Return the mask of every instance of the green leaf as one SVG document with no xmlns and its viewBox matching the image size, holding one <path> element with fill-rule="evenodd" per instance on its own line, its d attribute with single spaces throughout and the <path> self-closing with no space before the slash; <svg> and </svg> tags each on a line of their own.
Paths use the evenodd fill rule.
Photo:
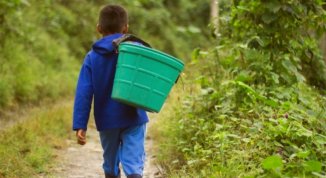
<svg viewBox="0 0 326 178">
<path fill-rule="evenodd" d="M 297 157 L 302 158 L 307 158 L 309 156 L 310 152 L 311 151 L 302 151 L 297 153 Z"/>
<path fill-rule="evenodd" d="M 320 172 L 322 169 L 322 163 L 318 161 L 312 160 L 308 161 L 307 160 L 304 164 L 304 167 L 306 171 L 311 172 Z"/>
<path fill-rule="evenodd" d="M 237 6 L 238 9 L 246 11 L 250 11 L 250 9 L 245 6 Z"/>
<path fill-rule="evenodd" d="M 253 36 L 250 40 L 249 38 L 248 44 L 250 44 L 254 42 L 258 43 L 261 47 L 264 47 L 265 45 L 264 41 L 258 36 Z"/>
<path fill-rule="evenodd" d="M 271 79 L 272 79 L 274 83 L 279 84 L 279 75 L 273 72 L 269 73 L 271 74 Z"/>
<path fill-rule="evenodd" d="M 262 167 L 267 170 L 271 170 L 279 168 L 282 168 L 283 167 L 283 163 L 281 157 L 277 155 L 272 155 L 274 156 L 270 156 L 264 159 L 262 163 Z"/>
<path fill-rule="evenodd" d="M 186 28 L 182 26 L 178 26 L 177 29 L 177 31 L 184 33 L 188 30 Z"/>
<path fill-rule="evenodd" d="M 325 176 L 316 172 L 312 172 L 312 174 L 320 178 L 325 178 Z"/>
<path fill-rule="evenodd" d="M 266 2 L 266 7 L 269 11 L 274 13 L 278 12 L 281 8 L 281 4 L 277 1 L 272 1 L 267 3 Z"/>
<path fill-rule="evenodd" d="M 236 77 L 235 81 L 239 81 L 244 82 L 252 80 L 251 79 L 251 77 L 248 71 L 241 71 Z"/>
<path fill-rule="evenodd" d="M 269 24 L 277 19 L 277 16 L 273 14 L 264 14 L 262 17 L 263 22 L 266 22 L 264 23 Z"/>
<path fill-rule="evenodd" d="M 233 138 L 240 139 L 241 137 L 237 135 L 233 134 L 229 134 L 226 136 Z"/>
<path fill-rule="evenodd" d="M 30 4 L 28 0 L 21 0 L 21 3 L 25 5 L 30 6 Z"/>
<path fill-rule="evenodd" d="M 192 33 L 201 33 L 201 30 L 197 27 L 193 26 L 189 26 L 188 29 L 189 32 Z"/>
<path fill-rule="evenodd" d="M 277 101 L 275 101 L 272 99 L 263 98 L 264 103 L 272 107 L 276 107 L 280 105 L 279 104 Z"/>
<path fill-rule="evenodd" d="M 200 50 L 201 52 L 200 48 L 196 48 L 192 51 L 192 55 L 191 56 L 193 61 L 191 62 L 196 62 L 196 64 L 200 55 Z"/>
<path fill-rule="evenodd" d="M 286 70 L 287 68 L 287 72 L 292 73 L 297 73 L 297 69 L 293 63 L 288 59 L 286 59 L 282 61 L 282 65 Z"/>
<path fill-rule="evenodd" d="M 295 76 L 296 76 L 298 82 L 305 82 L 306 80 L 304 76 L 300 73 L 299 72 L 295 72 Z"/>
<path fill-rule="evenodd" d="M 246 90 L 250 93 L 254 94 L 255 95 L 259 95 L 257 93 L 253 88 L 246 84 L 240 81 L 236 81 L 235 83 L 242 88 Z"/>
</svg>

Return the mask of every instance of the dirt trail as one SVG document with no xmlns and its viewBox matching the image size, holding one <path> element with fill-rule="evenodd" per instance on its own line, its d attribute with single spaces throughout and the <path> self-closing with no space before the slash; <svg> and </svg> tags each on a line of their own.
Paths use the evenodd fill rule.
<svg viewBox="0 0 326 178">
<path fill-rule="evenodd" d="M 58 156 L 60 160 L 58 166 L 54 171 L 56 173 L 55 177 L 62 178 L 102 178 L 104 177 L 102 169 L 102 150 L 98 134 L 93 125 L 87 130 L 87 144 L 83 146 L 80 146 L 76 144 L 75 140 L 68 140 L 69 147 L 65 150 L 59 151 Z M 154 163 L 155 155 L 152 151 L 152 141 L 150 137 L 147 137 L 146 142 L 147 159 L 146 160 L 144 174 L 143 178 L 162 178 L 159 168 Z M 126 177 L 123 173 L 122 178 Z"/>
</svg>

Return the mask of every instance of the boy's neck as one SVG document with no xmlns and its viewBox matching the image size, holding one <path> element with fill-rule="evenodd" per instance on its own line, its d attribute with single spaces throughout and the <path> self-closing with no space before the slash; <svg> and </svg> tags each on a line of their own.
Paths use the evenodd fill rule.
<svg viewBox="0 0 326 178">
<path fill-rule="evenodd" d="M 102 37 L 110 36 L 108 35 L 119 34 L 117 33 L 105 33 L 100 35 L 102 35 Z M 120 34 L 124 34 L 126 33 L 120 32 Z"/>
</svg>

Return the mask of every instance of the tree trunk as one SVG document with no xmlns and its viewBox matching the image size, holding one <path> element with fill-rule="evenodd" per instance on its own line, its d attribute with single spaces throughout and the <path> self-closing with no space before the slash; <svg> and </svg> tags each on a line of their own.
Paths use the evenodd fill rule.
<svg viewBox="0 0 326 178">
<path fill-rule="evenodd" d="M 216 36 L 217 37 L 218 37 L 219 23 L 218 18 L 219 20 L 219 11 L 218 0 L 211 0 L 211 20 L 214 27 L 214 33 Z"/>
<path fill-rule="evenodd" d="M 326 32 L 321 39 L 320 41 L 320 45 L 324 60 L 326 63 Z"/>
</svg>

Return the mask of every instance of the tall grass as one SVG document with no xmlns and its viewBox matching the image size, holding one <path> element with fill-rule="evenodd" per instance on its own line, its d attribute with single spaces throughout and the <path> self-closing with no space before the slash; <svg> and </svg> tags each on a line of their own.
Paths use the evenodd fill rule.
<svg viewBox="0 0 326 178">
<path fill-rule="evenodd" d="M 26 114 L 30 115 L 22 122 L 0 133 L 0 177 L 12 178 L 35 177 L 41 174 L 48 174 L 49 169 L 56 157 L 54 153 L 54 149 L 63 149 L 66 145 L 66 139 L 72 135 L 66 133 L 69 133 L 71 129 L 70 123 L 71 123 L 72 102 L 61 102 L 57 104 L 49 107 L 42 107 Z"/>
</svg>

